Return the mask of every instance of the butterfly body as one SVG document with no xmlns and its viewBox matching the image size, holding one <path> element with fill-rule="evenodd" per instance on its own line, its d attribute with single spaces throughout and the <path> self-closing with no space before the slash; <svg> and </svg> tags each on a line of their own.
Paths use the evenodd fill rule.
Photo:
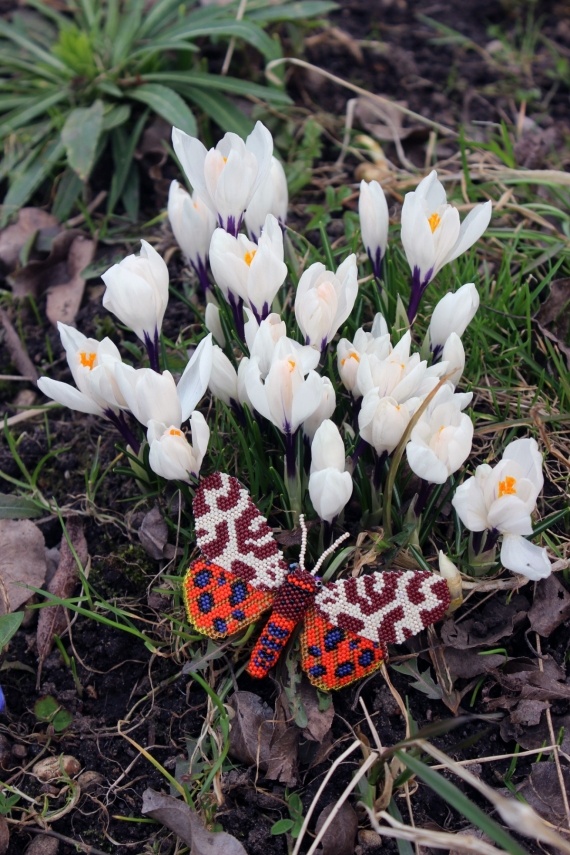
<svg viewBox="0 0 570 855">
<path fill-rule="evenodd" d="M 216 473 L 201 481 L 193 505 L 196 522 L 196 539 L 204 555 L 190 565 L 184 580 L 184 598 L 190 622 L 207 636 L 224 638 L 253 622 L 271 608 L 271 614 L 251 654 L 248 671 L 254 677 L 263 678 L 274 665 L 294 629 L 300 625 L 301 664 L 311 681 L 322 690 L 338 689 L 376 670 L 387 657 L 387 643 L 400 643 L 442 617 L 450 603 L 449 589 L 444 579 L 427 571 L 385 571 L 324 584 L 314 575 L 301 567 L 288 567 L 268 525 L 243 486 L 234 478 L 223 473 Z"/>
</svg>

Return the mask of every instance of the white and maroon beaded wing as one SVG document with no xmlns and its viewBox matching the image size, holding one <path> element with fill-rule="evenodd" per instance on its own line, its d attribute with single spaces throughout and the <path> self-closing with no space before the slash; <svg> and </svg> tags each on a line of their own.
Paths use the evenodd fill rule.
<svg viewBox="0 0 570 855">
<path fill-rule="evenodd" d="M 267 521 L 256 507 L 247 491 L 237 479 L 224 473 L 218 472 L 202 480 L 193 501 L 193 509 L 196 525 L 196 540 L 204 556 L 221 567 L 262 590 L 278 589 L 284 581 L 288 568 Z"/>
<path fill-rule="evenodd" d="M 327 690 L 340 688 L 376 670 L 387 657 L 387 644 L 402 642 L 443 617 L 450 603 L 450 593 L 445 579 L 435 574 L 424 571 L 386 571 L 338 581 L 327 585 L 316 595 L 314 605 L 306 614 L 301 638 L 302 664 L 311 681 L 321 689 Z"/>
<path fill-rule="evenodd" d="M 277 590 L 281 587 L 287 573 L 287 566 L 267 522 L 252 501 L 248 493 L 238 480 L 224 473 L 216 473 L 201 480 L 193 502 L 193 508 L 196 525 L 196 540 L 204 556 L 192 562 L 184 578 L 183 594 L 189 621 L 200 631 L 212 637 L 223 638 L 250 624 L 271 607 Z"/>
</svg>

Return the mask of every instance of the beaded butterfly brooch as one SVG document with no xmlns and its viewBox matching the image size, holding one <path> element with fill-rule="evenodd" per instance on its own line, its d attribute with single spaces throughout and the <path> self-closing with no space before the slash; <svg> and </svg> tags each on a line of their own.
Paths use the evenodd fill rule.
<svg viewBox="0 0 570 855">
<path fill-rule="evenodd" d="M 193 502 L 197 541 L 203 556 L 192 562 L 184 578 L 183 593 L 189 621 L 201 632 L 211 637 L 223 638 L 257 620 L 266 610 L 273 610 L 252 652 L 247 669 L 251 677 L 262 678 L 268 674 L 295 628 L 302 623 L 300 636 L 301 664 L 313 684 L 324 690 L 338 689 L 378 669 L 387 657 L 387 644 L 402 642 L 443 617 L 450 603 L 450 593 L 445 579 L 433 573 L 424 571 L 384 571 L 324 584 L 315 574 L 323 560 L 346 535 L 324 553 L 311 573 L 303 567 L 307 533 L 304 527 L 299 564 L 288 566 L 266 520 L 238 480 L 224 473 L 216 473 L 201 480 Z"/>
</svg>

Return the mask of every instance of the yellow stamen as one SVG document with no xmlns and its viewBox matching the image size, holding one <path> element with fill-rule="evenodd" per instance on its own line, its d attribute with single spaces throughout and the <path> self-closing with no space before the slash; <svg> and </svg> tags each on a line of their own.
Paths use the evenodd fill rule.
<svg viewBox="0 0 570 855">
<path fill-rule="evenodd" d="M 348 354 L 348 356 L 341 360 L 341 364 L 344 368 L 345 363 L 349 360 L 347 359 L 353 359 L 358 363 L 360 362 L 360 358 L 358 353 L 354 351 Z"/>
<path fill-rule="evenodd" d="M 289 369 L 291 373 L 296 369 L 296 364 L 295 360 L 291 359 L 288 360 Z"/>
<path fill-rule="evenodd" d="M 511 476 L 507 476 L 504 480 L 500 481 L 498 487 L 498 496 L 501 497 L 505 495 L 516 495 L 516 481 L 517 479 Z"/>
<path fill-rule="evenodd" d="M 428 222 L 432 233 L 437 229 L 441 221 L 440 215 L 436 212 L 435 212 L 428 218 Z"/>
<path fill-rule="evenodd" d="M 181 430 L 171 427 L 167 432 L 168 435 L 173 436 L 182 436 L 182 434 Z"/>
<path fill-rule="evenodd" d="M 79 352 L 78 355 L 81 366 L 89 369 L 89 370 L 93 369 L 96 358 L 96 353 L 94 352 L 86 353 L 88 352 Z"/>
<path fill-rule="evenodd" d="M 253 250 L 251 251 L 247 251 L 244 255 L 244 260 L 248 267 L 249 266 L 250 266 L 256 254 L 257 250 Z"/>
</svg>

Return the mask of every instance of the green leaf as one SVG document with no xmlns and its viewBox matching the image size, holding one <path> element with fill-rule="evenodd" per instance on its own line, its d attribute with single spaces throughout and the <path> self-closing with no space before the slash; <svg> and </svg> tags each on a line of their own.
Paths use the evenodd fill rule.
<svg viewBox="0 0 570 855">
<path fill-rule="evenodd" d="M 0 651 L 4 648 L 19 628 L 22 622 L 24 615 L 23 610 L 0 616 Z"/>
<path fill-rule="evenodd" d="M 27 201 L 40 184 L 48 177 L 56 163 L 64 157 L 65 149 L 60 139 L 50 141 L 43 149 L 33 153 L 34 157 L 19 165 L 17 173 L 3 201 L 3 210 L 0 219 L 0 227 L 4 226 L 12 215 L 16 213 Z"/>
<path fill-rule="evenodd" d="M 126 124 L 130 117 L 132 111 L 130 105 L 122 104 L 113 107 L 106 112 L 103 119 L 103 132 L 107 132 L 120 126 Z"/>
<path fill-rule="evenodd" d="M 253 121 L 247 116 L 232 102 L 221 94 L 195 88 L 189 91 L 189 96 L 196 105 L 225 131 L 232 131 L 245 138 L 253 129 Z"/>
<path fill-rule="evenodd" d="M 111 135 L 111 144 L 113 155 L 114 167 L 109 194 L 107 201 L 107 213 L 112 213 L 117 202 L 123 195 L 129 174 L 132 173 L 133 161 L 133 155 L 146 122 L 148 111 L 144 111 L 131 133 L 127 135 L 127 130 L 121 126 L 114 129 Z"/>
<path fill-rule="evenodd" d="M 0 35 L 8 39 L 17 44 L 25 50 L 32 54 L 43 63 L 45 63 L 61 72 L 66 72 L 66 66 L 57 58 L 47 51 L 43 49 L 31 39 L 0 18 Z"/>
<path fill-rule="evenodd" d="M 502 827 L 475 804 L 456 785 L 449 781 L 437 772 L 409 753 L 404 751 L 396 751 L 395 756 L 409 769 L 426 783 L 438 796 L 446 801 L 463 816 L 473 823 L 495 842 L 511 855 L 529 855 L 528 851 L 522 848 Z"/>
<path fill-rule="evenodd" d="M 149 83 L 134 88 L 128 92 L 129 97 L 146 105 L 172 125 L 181 129 L 191 136 L 197 136 L 197 125 L 194 115 L 180 95 L 167 87 L 159 84 Z"/>
<path fill-rule="evenodd" d="M 102 100 L 96 100 L 89 108 L 77 108 L 70 113 L 61 132 L 61 138 L 65 146 L 69 165 L 83 181 L 87 180 L 93 167 L 97 145 L 103 125 L 104 106 Z"/>
<path fill-rule="evenodd" d="M 155 46 L 159 46 L 162 40 L 170 42 L 174 39 L 195 39 L 203 37 L 233 37 L 241 39 L 254 47 L 269 61 L 281 57 L 281 51 L 279 42 L 271 38 L 258 26 L 248 21 L 238 21 L 234 19 L 213 22 L 200 25 L 187 20 L 168 30 L 155 42 Z"/>
<path fill-rule="evenodd" d="M 275 822 L 270 830 L 271 835 L 275 835 L 273 836 L 284 834 L 290 831 L 294 825 L 294 821 L 290 819 L 285 818 Z"/>
<path fill-rule="evenodd" d="M 254 20 L 263 24 L 275 22 L 284 22 L 298 20 L 304 20 L 322 16 L 339 9 L 339 4 L 325 0 L 304 0 L 304 2 L 283 3 L 252 10 L 248 8 L 247 13 L 248 20 Z"/>
<path fill-rule="evenodd" d="M 180 92 L 190 98 L 195 88 L 214 90 L 219 90 L 227 94 L 236 94 L 245 97 L 253 97 L 273 103 L 287 105 L 292 103 L 291 99 L 284 90 L 276 88 L 253 83 L 233 77 L 191 71 L 189 72 L 158 72 L 145 75 L 145 81 L 170 84 Z"/>
<path fill-rule="evenodd" d="M 53 91 L 46 97 L 43 93 L 40 97 L 23 101 L 22 108 L 14 111 L 6 116 L 0 127 L 0 139 L 13 131 L 27 124 L 39 115 L 45 115 L 53 107 L 63 100 L 67 98 L 67 90 L 64 88 L 57 91 Z"/>
<path fill-rule="evenodd" d="M 0 493 L 0 519 L 23 519 L 41 516 L 45 513 L 45 509 L 41 509 L 34 501 L 24 496 L 16 496 L 12 494 L 8 494 Z"/>
<path fill-rule="evenodd" d="M 59 222 L 63 222 L 70 216 L 75 204 L 83 189 L 84 183 L 73 169 L 67 168 L 63 174 L 57 186 L 56 194 L 53 202 L 52 211 L 53 214 Z"/>
</svg>

